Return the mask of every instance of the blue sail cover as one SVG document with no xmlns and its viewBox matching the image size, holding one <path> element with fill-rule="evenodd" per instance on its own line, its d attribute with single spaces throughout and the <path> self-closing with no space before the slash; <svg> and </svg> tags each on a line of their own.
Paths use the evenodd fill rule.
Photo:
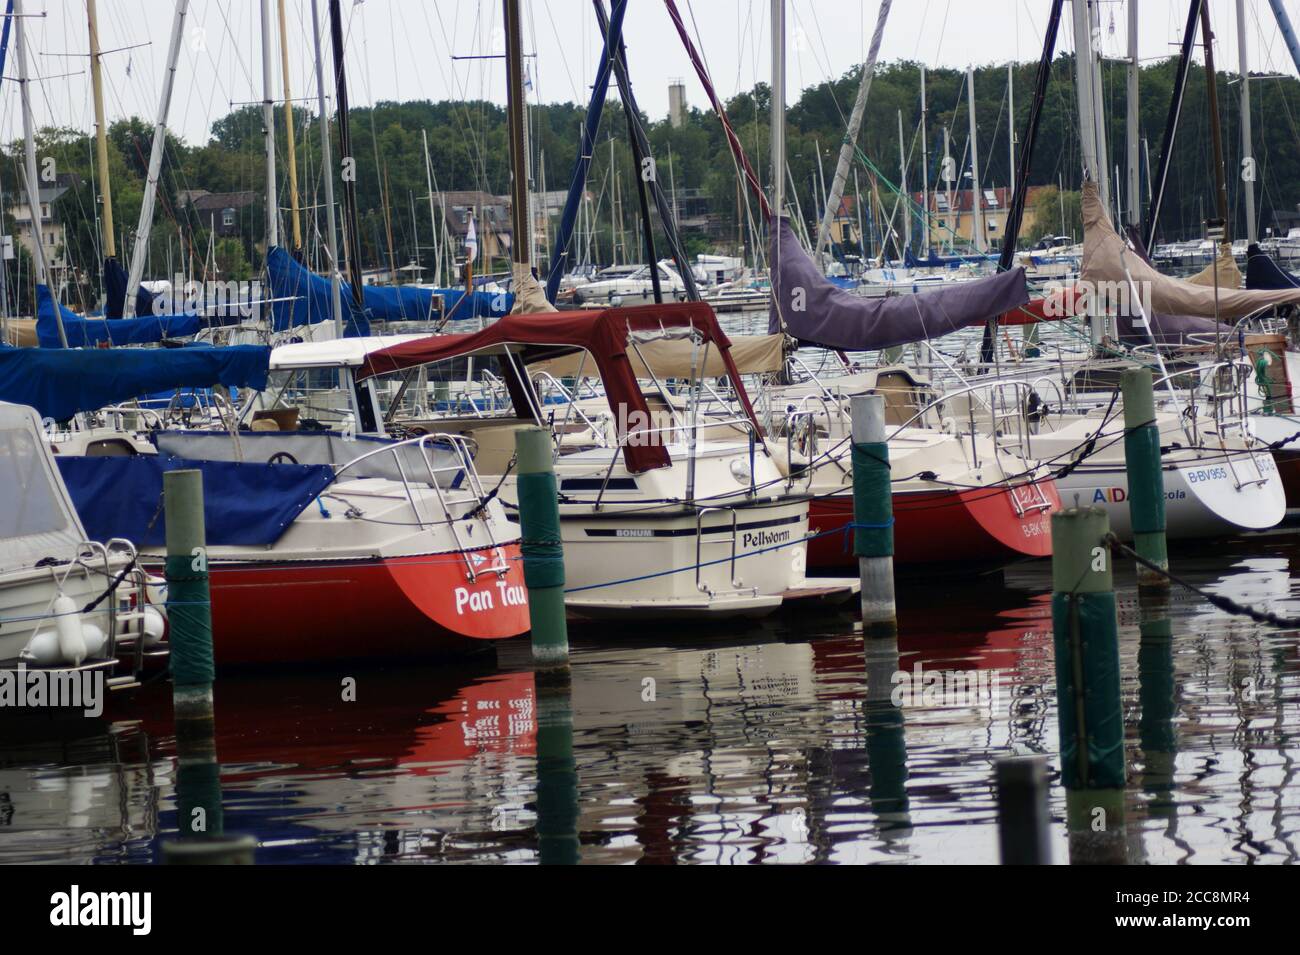
<svg viewBox="0 0 1300 955">
<path fill-rule="evenodd" d="M 159 341 L 164 338 L 193 336 L 203 327 L 203 320 L 196 314 L 168 315 L 157 316 L 151 313 L 130 319 L 110 319 L 80 316 L 55 301 L 47 286 L 37 284 L 37 334 L 40 348 L 62 348 L 55 308 L 61 317 L 69 348 L 93 347 L 105 342 L 114 345 L 143 344 Z"/>
<path fill-rule="evenodd" d="M 283 247 L 271 247 L 267 257 L 267 267 L 272 297 L 277 300 L 271 306 L 273 330 L 279 331 L 298 326 L 334 320 L 331 281 L 315 274 L 298 263 Z M 348 283 L 341 283 L 341 299 L 344 312 L 345 337 L 366 337 L 370 332 L 368 316 L 355 307 Z"/>
<path fill-rule="evenodd" d="M 91 540 L 124 538 L 140 546 L 163 546 L 165 542 L 165 517 L 161 507 L 164 472 L 180 469 L 198 469 L 203 475 L 206 540 L 209 545 L 263 546 L 275 543 L 295 519 L 334 480 L 334 469 L 328 465 L 304 465 L 190 460 L 163 454 L 123 457 L 55 457 L 66 486 Z"/>
<path fill-rule="evenodd" d="M 1246 288 L 1252 290 L 1275 290 L 1300 288 L 1300 281 L 1286 271 L 1273 259 L 1262 251 L 1257 244 L 1252 243 L 1247 249 L 1247 266 L 1245 278 Z"/>
<path fill-rule="evenodd" d="M 1029 298 L 1023 267 L 985 278 L 953 283 L 937 290 L 878 298 L 866 298 L 838 288 L 828 281 L 799 244 L 785 216 L 778 223 L 769 219 L 771 282 L 778 308 L 771 311 L 769 333 L 785 332 L 802 341 L 840 350 L 876 350 L 940 337 L 973 323 L 981 322 L 1025 304 Z"/>
<path fill-rule="evenodd" d="M 264 346 L 245 345 L 221 347 L 199 345 L 175 349 L 0 349 L 0 400 L 32 406 L 41 416 L 60 421 L 79 413 L 175 388 L 240 387 L 263 390 L 267 384 L 270 349 Z"/>
<path fill-rule="evenodd" d="M 108 257 L 104 259 L 103 272 L 103 283 L 105 294 L 104 316 L 109 319 L 121 319 L 124 314 L 124 307 L 129 278 L 127 274 L 115 257 Z M 154 314 L 154 294 L 140 286 L 136 294 L 134 316 L 148 316 Z"/>
</svg>

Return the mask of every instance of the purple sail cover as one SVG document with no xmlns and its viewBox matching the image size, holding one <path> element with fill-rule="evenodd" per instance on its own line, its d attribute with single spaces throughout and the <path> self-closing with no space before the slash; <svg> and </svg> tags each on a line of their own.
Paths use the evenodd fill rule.
<svg viewBox="0 0 1300 955">
<path fill-rule="evenodd" d="M 840 289 L 828 282 L 799 244 L 786 218 L 782 216 L 777 229 L 769 218 L 772 291 L 779 308 L 771 311 L 769 333 L 785 332 L 798 339 L 826 347 L 852 351 L 875 350 L 935 338 L 1025 305 L 1029 299 L 1023 267 L 931 291 L 869 299 Z"/>
</svg>

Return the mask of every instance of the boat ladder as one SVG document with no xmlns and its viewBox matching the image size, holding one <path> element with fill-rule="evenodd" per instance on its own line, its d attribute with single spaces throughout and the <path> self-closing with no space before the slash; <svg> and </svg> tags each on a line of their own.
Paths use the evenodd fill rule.
<svg viewBox="0 0 1300 955">
<path fill-rule="evenodd" d="M 699 507 L 696 516 L 695 582 L 698 590 L 710 597 L 747 592 L 756 593 L 757 588 L 745 588 L 743 580 L 737 576 L 738 518 L 735 508 L 726 506 Z M 729 514 L 730 520 L 730 537 L 708 542 L 712 544 L 730 545 L 729 572 L 729 579 L 733 589 L 729 591 L 714 590 L 703 578 L 704 560 L 702 555 L 704 542 L 704 519 L 706 514 L 714 512 Z"/>
<path fill-rule="evenodd" d="M 445 523 L 449 528 L 466 565 L 468 581 L 474 582 L 479 574 L 494 573 L 502 577 L 508 572 L 510 564 L 501 544 L 497 539 L 485 503 L 487 497 L 474 464 L 468 438 L 458 435 L 439 433 L 420 436 L 416 444 L 425 466 L 428 483 L 435 493 Z M 459 522 L 477 521 L 483 529 L 495 559 L 484 567 L 483 558 L 470 549 L 470 543 L 463 537 Z M 431 455 L 439 450 L 451 450 L 455 462 L 438 466 Z M 439 476 L 446 476 L 445 486 Z"/>
</svg>

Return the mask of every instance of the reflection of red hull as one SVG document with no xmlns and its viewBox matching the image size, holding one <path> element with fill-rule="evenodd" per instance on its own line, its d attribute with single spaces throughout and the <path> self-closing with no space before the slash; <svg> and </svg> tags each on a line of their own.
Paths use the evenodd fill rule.
<svg viewBox="0 0 1300 955">
<path fill-rule="evenodd" d="M 1023 516 L 1018 514 L 1011 495 L 1019 494 L 1023 502 L 1029 498 L 1027 486 L 938 490 L 895 493 L 893 497 L 895 562 L 902 564 L 942 563 L 946 562 L 995 563 L 1030 557 L 1043 557 L 1051 555 L 1050 513 L 1061 506 L 1055 482 L 1047 480 L 1038 483 L 1052 509 L 1027 510 Z M 814 499 L 810 506 L 810 532 L 825 534 L 809 542 L 809 567 L 828 569 L 856 566 L 851 533 L 825 533 L 845 528 L 853 522 L 852 493 Z"/>
<path fill-rule="evenodd" d="M 530 625 L 518 544 L 504 546 L 510 569 L 503 578 L 483 572 L 470 584 L 462 555 L 454 553 L 318 562 L 212 564 L 210 570 L 215 656 L 220 664 L 257 664 L 319 662 L 352 659 L 394 659 L 452 655 L 480 648 L 485 640 L 521 635 Z M 495 552 L 486 548 L 478 552 L 490 566 Z"/>
</svg>

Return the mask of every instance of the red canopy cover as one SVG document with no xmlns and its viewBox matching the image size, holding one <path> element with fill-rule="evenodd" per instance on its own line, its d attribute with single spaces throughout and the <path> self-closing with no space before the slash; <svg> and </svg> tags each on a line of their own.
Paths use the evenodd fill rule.
<svg viewBox="0 0 1300 955">
<path fill-rule="evenodd" d="M 652 419 L 627 353 L 631 333 L 691 328 L 707 342 L 717 348 L 747 417 L 757 430 L 758 423 L 729 351 L 730 343 L 710 305 L 701 301 L 529 315 L 508 315 L 477 333 L 437 335 L 372 352 L 355 374 L 358 381 L 420 365 L 481 353 L 503 354 L 508 350 L 520 352 L 523 364 L 577 348 L 590 352 L 600 373 L 617 426 L 628 470 L 635 473 L 671 465 L 671 460 L 658 435 L 651 433 Z M 513 362 L 503 364 L 517 410 L 522 410 L 520 385 Z"/>
</svg>

